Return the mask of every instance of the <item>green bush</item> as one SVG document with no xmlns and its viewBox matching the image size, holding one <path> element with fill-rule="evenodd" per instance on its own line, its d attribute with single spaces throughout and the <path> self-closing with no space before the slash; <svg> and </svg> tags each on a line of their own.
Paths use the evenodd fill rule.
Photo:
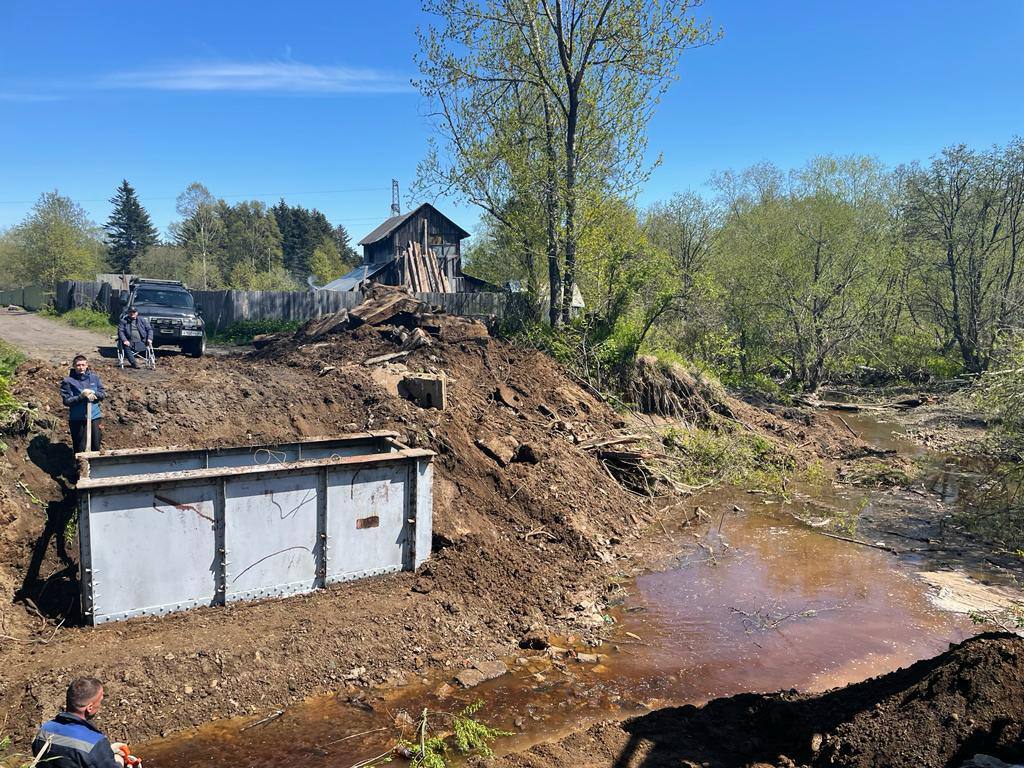
<svg viewBox="0 0 1024 768">
<path fill-rule="evenodd" d="M 721 425 L 712 429 L 670 427 L 663 432 L 663 443 L 667 449 L 683 458 L 677 471 L 681 481 L 688 485 L 699 486 L 715 482 L 723 482 L 781 492 L 786 477 L 795 467 L 794 459 L 764 436 Z"/>
<path fill-rule="evenodd" d="M 253 321 L 244 321 L 232 325 L 214 334 L 209 334 L 208 338 L 212 343 L 230 345 L 243 345 L 251 343 L 254 337 L 264 334 L 295 331 L 302 325 L 302 321 L 289 321 L 277 319 L 265 319 Z"/>
<path fill-rule="evenodd" d="M 15 369 L 26 358 L 20 351 L 0 339 L 0 427 L 7 423 L 13 413 L 25 407 L 13 397 L 12 391 Z"/>
<path fill-rule="evenodd" d="M 116 326 L 110 322 L 109 316 L 105 313 L 94 309 L 82 307 L 76 308 L 64 313 L 59 313 L 49 306 L 38 314 L 53 318 L 71 326 L 101 332 L 113 332 Z"/>
</svg>

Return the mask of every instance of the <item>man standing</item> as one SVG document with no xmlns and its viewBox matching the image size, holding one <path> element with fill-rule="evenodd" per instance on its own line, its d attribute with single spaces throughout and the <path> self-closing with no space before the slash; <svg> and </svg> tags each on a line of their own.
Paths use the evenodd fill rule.
<svg viewBox="0 0 1024 768">
<path fill-rule="evenodd" d="M 32 744 L 33 755 L 37 756 L 45 749 L 40 764 L 54 768 L 119 768 L 124 764 L 120 754 L 115 756 L 115 749 L 119 749 L 120 744 L 113 744 L 90 722 L 99 711 L 104 694 L 102 683 L 97 678 L 77 678 L 67 689 L 65 711 L 58 713 L 54 719 L 42 724 Z"/>
<path fill-rule="evenodd" d="M 143 353 L 146 347 L 152 344 L 153 336 L 152 327 L 146 318 L 139 316 L 137 308 L 130 307 L 125 317 L 121 321 L 118 327 L 118 341 L 132 367 L 137 369 L 136 353 Z"/>
<path fill-rule="evenodd" d="M 91 427 L 91 451 L 98 451 L 101 447 L 100 408 L 98 403 L 104 399 L 105 393 L 99 377 L 90 369 L 85 355 L 78 355 L 74 358 L 72 368 L 68 376 L 63 379 L 60 388 L 63 404 L 70 408 L 69 417 L 69 425 L 75 454 L 86 450 L 86 433 Z"/>
</svg>

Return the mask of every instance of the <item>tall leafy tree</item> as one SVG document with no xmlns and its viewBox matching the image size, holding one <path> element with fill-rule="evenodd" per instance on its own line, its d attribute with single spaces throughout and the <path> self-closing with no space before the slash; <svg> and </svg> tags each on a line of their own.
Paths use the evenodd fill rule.
<svg viewBox="0 0 1024 768">
<path fill-rule="evenodd" d="M 218 214 L 217 202 L 205 186 L 194 181 L 176 199 L 176 211 L 184 218 L 170 227 L 175 242 L 185 253 L 188 259 L 187 271 L 189 283 L 203 290 L 219 289 L 224 283 L 221 265 L 223 255 L 225 230 L 224 222 Z"/>
<path fill-rule="evenodd" d="M 531 179 L 535 188 L 518 190 L 516 197 L 543 200 L 552 301 L 561 296 L 561 320 L 568 320 L 577 272 L 577 252 L 582 230 L 586 227 L 584 197 L 601 188 L 627 194 L 650 172 L 646 162 L 646 127 L 659 97 L 675 77 L 682 50 L 716 40 L 708 22 L 698 22 L 688 13 L 698 2 L 675 0 L 657 3 L 638 3 L 625 0 L 481 0 L 467 3 L 427 0 L 426 9 L 440 18 L 440 24 L 421 34 L 420 89 L 434 106 L 435 124 L 444 141 L 443 152 L 427 157 L 439 192 L 446 184 L 498 217 L 510 198 L 503 184 L 514 179 Z M 518 163 L 494 166 L 493 160 L 509 144 L 534 150 L 533 173 L 522 174 Z M 531 152 L 518 152 L 517 160 L 530 157 Z"/>
<path fill-rule="evenodd" d="M 136 193 L 127 180 L 123 180 L 111 202 L 114 208 L 105 226 L 109 247 L 109 261 L 115 270 L 122 273 L 130 273 L 136 262 L 148 248 L 158 243 L 159 239 L 157 231 L 148 214 L 137 198 Z"/>
<path fill-rule="evenodd" d="M 10 279 L 12 283 L 23 285 L 40 282 L 52 291 L 58 281 L 68 279 L 92 279 L 103 266 L 103 245 L 99 238 L 99 229 L 88 217 L 83 208 L 69 198 L 62 196 L 56 190 L 42 195 L 26 218 L 5 235 L 3 249 L 10 260 Z"/>
</svg>

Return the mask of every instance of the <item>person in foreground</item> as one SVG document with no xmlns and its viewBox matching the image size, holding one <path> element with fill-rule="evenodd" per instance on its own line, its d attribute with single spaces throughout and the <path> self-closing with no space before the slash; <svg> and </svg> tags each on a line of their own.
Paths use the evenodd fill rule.
<svg viewBox="0 0 1024 768">
<path fill-rule="evenodd" d="M 119 768 L 124 765 L 124 759 L 120 753 L 123 744 L 110 742 L 91 721 L 99 711 L 104 695 L 102 683 L 97 678 L 83 677 L 73 681 L 67 690 L 65 710 L 59 713 L 51 720 L 42 724 L 32 744 L 33 756 L 39 756 L 43 751 L 41 763 L 49 768 Z"/>
<path fill-rule="evenodd" d="M 69 408 L 69 429 L 71 434 L 74 453 L 86 451 L 86 431 L 91 430 L 91 451 L 100 451 L 102 433 L 100 424 L 101 414 L 99 403 L 105 396 L 104 388 L 97 374 L 90 369 L 87 359 L 84 355 L 77 355 L 74 359 L 69 375 L 63 379 L 60 389 L 63 404 Z"/>
</svg>

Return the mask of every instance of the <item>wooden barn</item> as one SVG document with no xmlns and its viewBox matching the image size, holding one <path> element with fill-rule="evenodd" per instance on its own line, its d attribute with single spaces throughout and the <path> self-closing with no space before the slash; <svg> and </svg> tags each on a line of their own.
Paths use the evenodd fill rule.
<svg viewBox="0 0 1024 768">
<path fill-rule="evenodd" d="M 415 292 L 432 292 L 447 293 L 493 291 L 501 289 L 462 273 L 461 241 L 470 235 L 465 230 L 428 203 L 424 203 L 408 213 L 392 216 L 358 242 L 363 249 L 362 263 L 349 273 L 322 287 L 329 290 L 356 290 L 369 281 L 390 285 L 403 285 Z"/>
</svg>

